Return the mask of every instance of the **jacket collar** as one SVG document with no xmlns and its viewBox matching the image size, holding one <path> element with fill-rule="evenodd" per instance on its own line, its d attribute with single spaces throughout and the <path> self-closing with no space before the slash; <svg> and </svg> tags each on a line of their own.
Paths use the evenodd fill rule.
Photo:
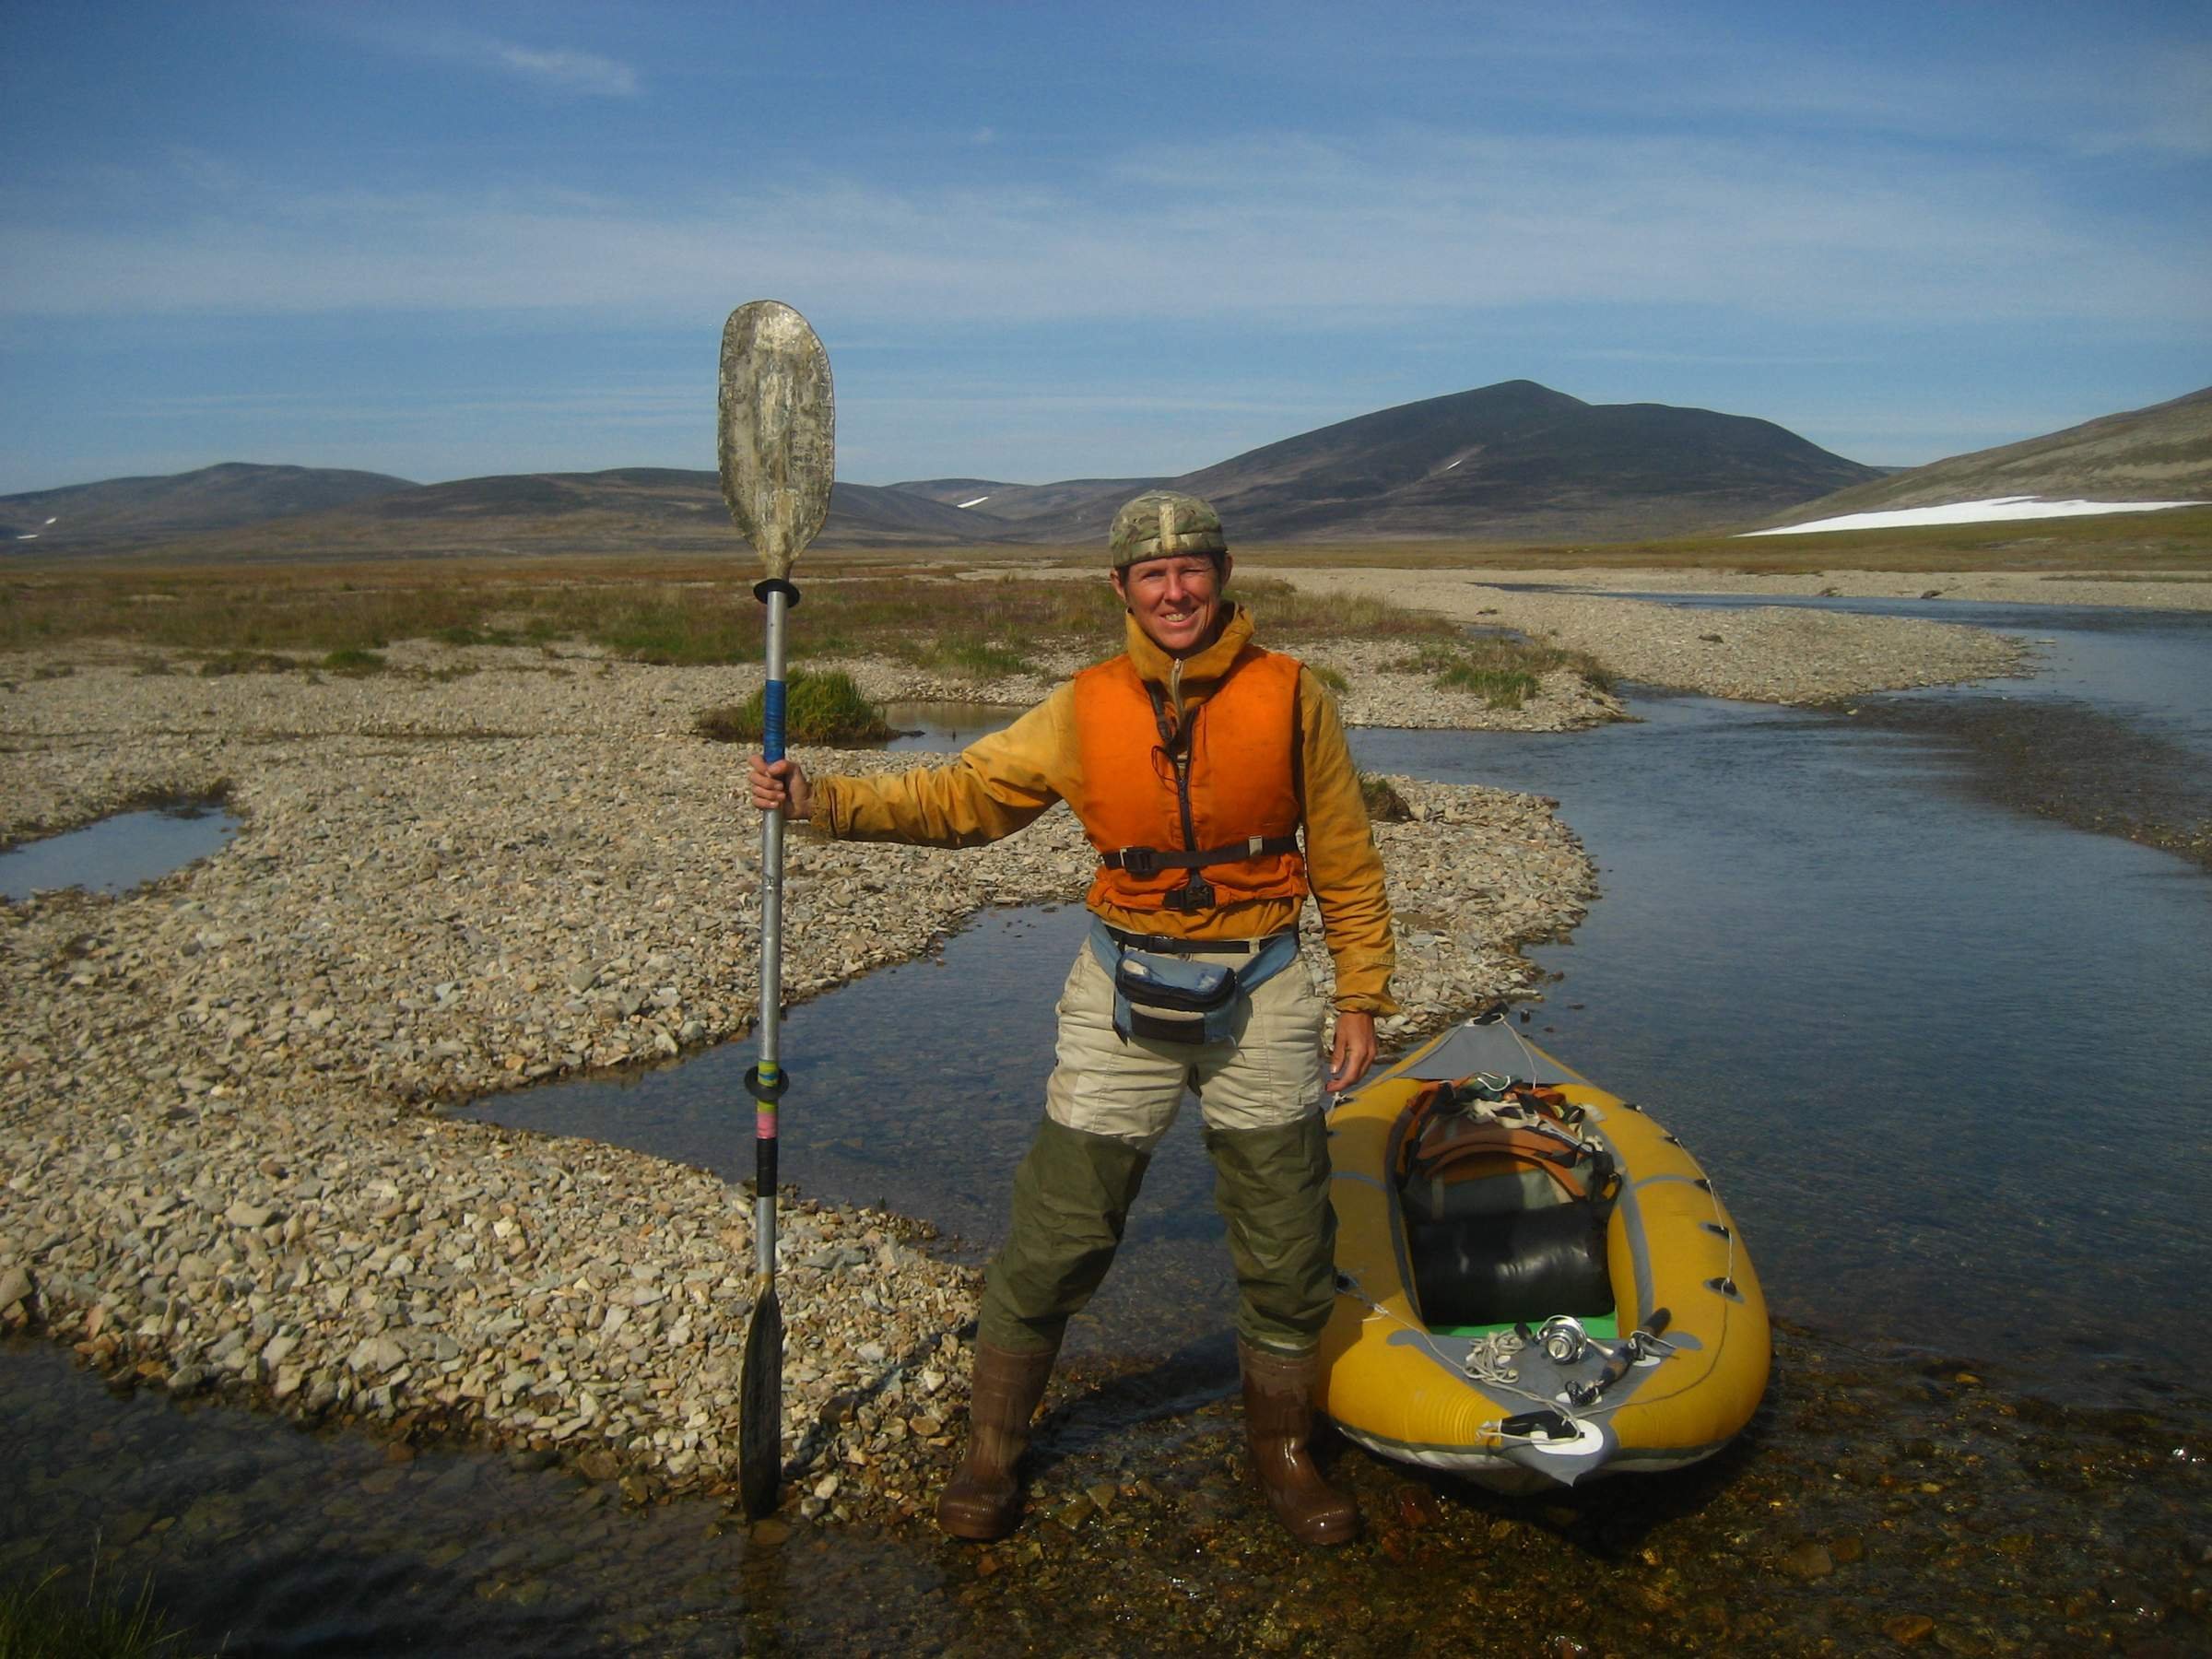
<svg viewBox="0 0 2212 1659">
<path fill-rule="evenodd" d="M 1221 679 L 1238 656 L 1252 641 L 1253 628 L 1250 614 L 1241 604 L 1233 604 L 1215 641 L 1182 662 L 1180 687 L 1184 689 Z M 1145 633 L 1133 616 L 1124 616 L 1126 652 L 1142 679 L 1167 688 L 1178 683 L 1174 672 L 1175 661 Z"/>
</svg>

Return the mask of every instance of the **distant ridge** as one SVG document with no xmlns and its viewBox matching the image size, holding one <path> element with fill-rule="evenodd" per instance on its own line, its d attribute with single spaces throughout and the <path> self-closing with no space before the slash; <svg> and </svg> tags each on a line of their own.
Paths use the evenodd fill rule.
<svg viewBox="0 0 2212 1659">
<path fill-rule="evenodd" d="M 747 545 L 728 516 L 717 473 L 679 469 L 629 468 L 591 473 L 504 475 L 427 486 L 367 503 L 360 512 L 390 522 L 418 524 L 434 540 L 439 524 L 454 529 L 468 523 L 535 518 L 556 537 L 566 532 L 612 534 L 624 530 L 648 537 L 648 546 L 672 547 L 671 535 L 688 547 L 740 552 Z M 838 482 L 832 488 L 830 516 L 820 539 L 827 545 L 957 544 L 989 533 L 956 509 L 896 488 Z"/>
<path fill-rule="evenodd" d="M 74 535 L 0 544 L 21 555 L 141 551 L 154 545 L 193 559 L 363 559 L 472 554 L 609 555 L 655 551 L 751 558 L 747 543 L 730 521 L 715 472 L 636 466 L 598 472 L 500 475 L 422 486 L 394 478 L 319 509 L 311 490 L 241 493 L 222 514 L 181 512 L 176 503 L 195 494 L 206 474 L 110 482 L 7 499 L 0 508 L 26 502 L 41 519 L 57 514 L 44 503 L 60 498 L 79 526 Z M 1004 538 L 1003 529 L 926 498 L 888 488 L 840 483 L 834 487 L 823 546 L 946 547 Z M 135 517 L 111 511 L 95 518 L 83 503 L 108 500 L 110 491 L 126 501 L 143 495 L 151 505 Z M 306 468 L 223 466 L 207 474 L 301 475 Z M 150 527 L 159 521 L 176 524 L 173 531 Z M 332 476 L 373 480 L 379 474 Z"/>
<path fill-rule="evenodd" d="M 405 478 L 362 471 L 226 463 L 178 475 L 126 477 L 0 498 L 0 546 L 14 545 L 18 551 L 65 552 L 83 547 L 157 543 L 202 533 L 342 507 L 418 487 Z"/>
<path fill-rule="evenodd" d="M 895 484 L 887 488 L 951 505 L 999 525 L 1003 535 L 1032 540 L 1076 539 L 1095 523 L 1102 528 L 1122 503 L 1165 480 L 1148 477 L 1077 479 L 1033 486 L 979 479 L 939 479 Z"/>
<path fill-rule="evenodd" d="M 2212 498 L 2212 387 L 2162 403 L 2100 418 L 2054 432 L 1992 449 L 1954 456 L 1846 488 L 1783 512 L 1771 522 L 1778 526 L 1855 513 L 2027 496 L 2047 500 L 2070 499 L 2115 501 Z"/>
<path fill-rule="evenodd" d="M 1208 497 L 1222 512 L 1231 543 L 1438 538 L 1530 542 L 1641 538 L 1746 526 L 1882 475 L 1761 419 L 1656 404 L 1593 405 L 1524 379 L 1378 410 L 1274 442 L 1174 478 L 1080 478 L 1031 486 L 959 476 L 878 487 L 839 483 L 819 543 L 825 548 L 943 547 L 1102 543 L 1116 507 L 1146 488 L 1164 484 Z M 0 500 L 0 521 L 32 530 L 47 516 L 74 526 L 71 535 L 9 544 L 19 553 L 140 549 L 159 542 L 190 558 L 366 558 L 480 553 L 531 555 L 742 552 L 713 473 L 664 467 L 494 476 L 422 486 L 381 475 L 232 465 L 165 479 L 124 479 Z"/>
</svg>

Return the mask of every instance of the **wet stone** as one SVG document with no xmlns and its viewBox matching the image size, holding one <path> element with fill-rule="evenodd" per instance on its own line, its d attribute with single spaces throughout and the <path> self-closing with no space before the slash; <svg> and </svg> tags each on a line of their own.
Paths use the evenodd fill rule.
<svg viewBox="0 0 2212 1659">
<path fill-rule="evenodd" d="M 1783 1566 L 1788 1572 L 1801 1579 L 1815 1580 L 1829 1577 L 1834 1572 L 1836 1564 L 1828 1547 L 1816 1541 L 1807 1540 L 1794 1547 L 1783 1557 Z"/>
</svg>

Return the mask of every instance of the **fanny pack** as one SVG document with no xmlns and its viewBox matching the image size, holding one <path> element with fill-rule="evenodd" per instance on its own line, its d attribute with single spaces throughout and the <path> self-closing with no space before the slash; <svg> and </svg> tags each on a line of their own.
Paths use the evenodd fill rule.
<svg viewBox="0 0 2212 1659">
<path fill-rule="evenodd" d="M 1093 920 L 1089 945 L 1114 984 L 1113 1026 L 1120 1037 L 1178 1044 L 1201 1044 L 1223 1041 L 1231 1037 L 1237 1014 L 1251 991 L 1286 967 L 1299 954 L 1295 930 L 1287 930 L 1264 940 L 1249 942 L 1247 960 L 1236 965 L 1172 953 L 1144 950 L 1123 943 L 1104 923 Z"/>
</svg>

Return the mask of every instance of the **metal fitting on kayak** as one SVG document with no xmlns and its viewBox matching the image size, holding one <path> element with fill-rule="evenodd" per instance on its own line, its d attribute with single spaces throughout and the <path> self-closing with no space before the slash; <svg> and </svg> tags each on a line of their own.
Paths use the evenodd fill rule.
<svg viewBox="0 0 2212 1659">
<path fill-rule="evenodd" d="M 1587 1334 L 1578 1319 L 1568 1315 L 1556 1315 L 1547 1320 L 1538 1331 L 1538 1342 L 1546 1355 L 1556 1364 L 1563 1366 L 1571 1364 L 1580 1359 L 1588 1347 Z"/>
</svg>

